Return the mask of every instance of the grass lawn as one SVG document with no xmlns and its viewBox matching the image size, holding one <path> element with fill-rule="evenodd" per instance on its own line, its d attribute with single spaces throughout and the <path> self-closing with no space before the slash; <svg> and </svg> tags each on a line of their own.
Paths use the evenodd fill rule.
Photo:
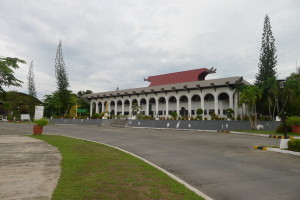
<svg viewBox="0 0 300 200">
<path fill-rule="evenodd" d="M 241 132 L 256 133 L 262 134 L 275 135 L 282 135 L 282 136 L 285 134 L 281 133 L 277 133 L 274 131 L 270 131 L 254 130 L 237 130 L 235 131 Z M 291 133 L 287 133 L 288 136 L 299 136 L 300 138 L 300 134 Z"/>
<path fill-rule="evenodd" d="M 43 140 L 58 148 L 62 156 L 62 172 L 57 186 L 54 192 L 52 199 L 76 199 L 80 200 L 84 199 L 119 200 L 142 200 L 180 200 L 187 199 L 185 200 L 203 199 L 193 192 L 150 165 L 130 155 L 110 147 L 96 143 L 61 136 L 41 135 L 32 137 Z"/>
</svg>

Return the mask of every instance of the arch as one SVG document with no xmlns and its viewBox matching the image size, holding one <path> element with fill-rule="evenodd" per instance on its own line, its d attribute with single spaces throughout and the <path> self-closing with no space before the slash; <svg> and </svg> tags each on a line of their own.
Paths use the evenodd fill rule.
<svg viewBox="0 0 300 200">
<path fill-rule="evenodd" d="M 100 100 L 98 103 L 98 109 L 99 113 L 104 112 L 102 111 L 103 109 L 103 104 Z"/>
<path fill-rule="evenodd" d="M 131 107 L 131 111 L 133 115 L 137 115 L 139 111 L 139 107 L 138 109 L 139 103 L 137 99 L 132 99 Z"/>
<path fill-rule="evenodd" d="M 179 99 L 179 110 L 180 108 L 179 114 L 182 116 L 188 116 L 188 100 L 189 100 L 187 96 L 186 95 L 182 95 Z"/>
<path fill-rule="evenodd" d="M 108 107 L 109 103 L 106 99 L 103 103 L 103 112 L 109 112 Z"/>
<path fill-rule="evenodd" d="M 219 94 L 218 97 L 218 107 L 219 107 L 218 109 L 220 110 L 220 114 L 225 117 L 227 113 L 226 112 L 227 109 L 230 108 L 230 102 L 229 104 L 230 99 L 229 94 L 225 92 L 223 92 Z"/>
<path fill-rule="evenodd" d="M 166 98 L 164 97 L 159 97 L 158 100 L 158 115 L 167 115 L 166 106 Z"/>
<path fill-rule="evenodd" d="M 194 94 L 191 98 L 191 115 L 197 115 L 197 113 L 196 113 L 198 109 L 201 109 L 201 99 L 200 95 L 196 94 Z"/>
<path fill-rule="evenodd" d="M 97 106 L 96 102 L 91 102 L 91 114 L 92 116 L 95 112 L 96 114 L 96 104 Z"/>
<path fill-rule="evenodd" d="M 110 115 L 115 115 L 116 110 L 115 112 L 115 106 L 116 102 L 113 100 L 111 100 L 110 103 L 110 110 L 109 111 Z"/>
<path fill-rule="evenodd" d="M 117 100 L 117 110 L 116 114 L 118 115 L 122 115 L 122 103 L 123 105 L 122 100 Z"/>
<path fill-rule="evenodd" d="M 156 109 L 156 99 L 153 97 L 149 99 L 149 115 L 153 115 L 152 116 L 156 115 L 155 111 Z"/>
<path fill-rule="evenodd" d="M 204 97 L 204 105 L 205 103 L 204 110 L 204 115 L 208 115 L 212 113 L 213 113 L 217 112 L 215 110 L 215 98 L 213 94 L 209 93 L 207 93 Z"/>
<path fill-rule="evenodd" d="M 177 114 L 177 98 L 174 96 L 170 96 L 168 99 L 168 115 L 170 115 L 173 113 L 171 112 L 176 112 Z"/>
<path fill-rule="evenodd" d="M 146 111 L 147 104 L 147 100 L 145 98 L 141 98 L 143 99 L 140 99 L 140 113 L 144 115 L 145 115 Z"/>
<path fill-rule="evenodd" d="M 124 115 L 129 115 L 130 111 L 130 102 L 127 98 L 125 101 L 124 99 Z"/>
</svg>

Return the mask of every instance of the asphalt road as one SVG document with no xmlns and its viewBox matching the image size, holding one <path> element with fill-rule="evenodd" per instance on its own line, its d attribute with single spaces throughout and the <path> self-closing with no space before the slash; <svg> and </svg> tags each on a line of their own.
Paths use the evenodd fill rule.
<svg viewBox="0 0 300 200">
<path fill-rule="evenodd" d="M 145 129 L 121 128 L 114 128 L 91 126 L 65 125 L 49 125 L 44 128 L 44 134 L 50 134 L 63 135 L 92 140 L 113 145 L 138 155 L 150 161 L 172 173 L 206 194 L 216 200 L 253 199 L 279 199 L 296 200 L 300 199 L 300 157 L 284 154 L 253 149 L 253 145 L 258 145 L 279 146 L 279 140 L 263 137 L 232 134 L 190 131 L 159 130 Z M 21 127 L 23 132 L 29 132 L 33 127 L 29 125 Z M 15 129 L 20 130 L 16 124 Z"/>
</svg>

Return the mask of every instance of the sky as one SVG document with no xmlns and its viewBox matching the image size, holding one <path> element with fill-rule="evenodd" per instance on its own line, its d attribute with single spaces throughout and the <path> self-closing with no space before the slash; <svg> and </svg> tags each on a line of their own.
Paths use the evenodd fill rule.
<svg viewBox="0 0 300 200">
<path fill-rule="evenodd" d="M 0 0 L 0 56 L 7 57 L 15 57 L 25 60 L 27 64 L 21 64 L 19 69 L 15 70 L 15 77 L 23 81 L 23 86 L 18 88 L 10 87 L 5 89 L 28 93 L 27 78 L 29 66 L 32 60 L 38 98 L 43 99 L 45 94 L 50 94 L 57 89 L 55 74 L 55 59 L 58 43 L 62 40 L 62 49 L 70 84 L 70 90 L 76 93 L 81 90 L 91 90 L 95 93 L 122 89 L 145 87 L 150 83 L 143 80 L 149 76 L 201 68 L 217 68 L 217 73 L 208 75 L 207 79 L 243 76 L 248 82 L 253 83 L 258 67 L 264 19 L 267 14 L 270 18 L 271 25 L 277 51 L 277 78 L 284 78 L 296 71 L 296 62 L 300 67 L 300 0 L 294 0 L 149 0 L 91 0 L 87 1 L 77 0 Z"/>
</svg>

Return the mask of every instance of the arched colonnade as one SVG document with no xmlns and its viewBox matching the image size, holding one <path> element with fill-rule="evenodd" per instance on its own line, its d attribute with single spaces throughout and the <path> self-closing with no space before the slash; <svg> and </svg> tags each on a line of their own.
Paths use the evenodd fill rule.
<svg viewBox="0 0 300 200">
<path fill-rule="evenodd" d="M 105 111 L 109 112 L 112 115 L 132 115 L 132 106 L 134 103 L 140 105 L 139 113 L 146 115 L 151 115 L 157 117 L 163 116 L 168 118 L 174 110 L 181 116 L 187 116 L 189 117 L 197 115 L 196 111 L 201 108 L 204 111 L 202 115 L 204 117 L 209 117 L 209 114 L 214 113 L 222 117 L 226 116 L 225 110 L 229 108 L 233 108 L 235 117 L 236 117 L 240 109 L 237 104 L 238 98 L 234 90 L 230 90 L 227 86 L 223 88 L 207 89 L 202 91 L 198 90 L 171 92 L 163 93 L 165 92 L 156 93 L 114 97 L 109 97 L 93 99 L 91 101 L 91 106 L 90 110 L 91 116 L 94 112 L 99 113 Z"/>
</svg>

